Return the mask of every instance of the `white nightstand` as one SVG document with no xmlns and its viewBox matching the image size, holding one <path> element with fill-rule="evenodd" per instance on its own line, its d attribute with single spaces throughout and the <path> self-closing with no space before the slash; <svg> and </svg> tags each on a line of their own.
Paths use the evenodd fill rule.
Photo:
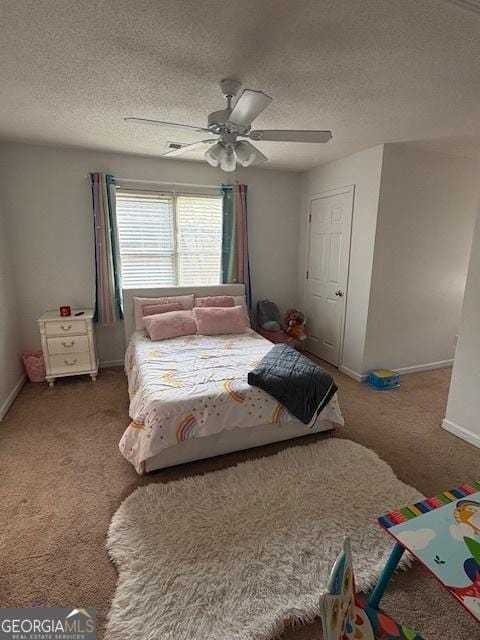
<svg viewBox="0 0 480 640">
<path fill-rule="evenodd" d="M 46 368 L 46 379 L 52 388 L 57 377 L 88 374 L 94 382 L 98 372 L 98 361 L 96 353 L 95 339 L 93 329 L 93 317 L 94 313 L 92 309 L 74 309 L 71 316 L 61 317 L 58 311 L 49 311 L 43 314 L 38 320 L 40 330 L 42 346 Z M 79 311 L 83 311 L 83 315 L 75 316 Z"/>
</svg>

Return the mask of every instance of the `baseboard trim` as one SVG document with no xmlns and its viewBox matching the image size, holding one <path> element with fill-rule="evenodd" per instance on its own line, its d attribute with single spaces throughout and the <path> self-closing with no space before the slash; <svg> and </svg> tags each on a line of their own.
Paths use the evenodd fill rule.
<svg viewBox="0 0 480 640">
<path fill-rule="evenodd" d="M 367 380 L 368 376 L 367 374 L 361 374 L 344 366 L 344 365 L 339 366 L 339 371 L 352 378 L 358 382 L 364 382 Z"/>
<path fill-rule="evenodd" d="M 480 435 L 475 434 L 470 431 L 446 418 L 442 421 L 442 428 L 443 428 L 452 434 L 475 446 L 480 448 Z"/>
<path fill-rule="evenodd" d="M 454 359 L 449 359 L 441 361 L 428 363 L 419 365 L 409 366 L 411 367 L 395 368 L 393 370 L 398 373 L 405 374 L 425 371 L 454 366 L 453 365 Z"/>
<path fill-rule="evenodd" d="M 433 370 L 453 366 L 454 359 L 452 359 L 422 364 L 408 367 L 394 368 L 392 370 L 402 375 L 412 373 Z M 368 374 L 362 374 L 342 365 L 339 367 L 339 371 L 359 382 L 365 382 L 368 378 Z"/>
<path fill-rule="evenodd" d="M 99 366 L 101 368 L 111 367 L 124 366 L 124 360 L 122 359 L 120 360 L 114 360 L 100 361 Z"/>
<path fill-rule="evenodd" d="M 25 374 L 23 374 L 11 391 L 5 400 L 0 406 L 0 421 L 2 421 L 11 406 L 22 388 L 26 380 Z"/>
</svg>

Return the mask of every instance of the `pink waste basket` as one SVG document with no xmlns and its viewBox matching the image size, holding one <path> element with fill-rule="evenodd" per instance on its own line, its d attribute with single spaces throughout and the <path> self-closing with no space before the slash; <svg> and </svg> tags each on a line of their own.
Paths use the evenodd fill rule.
<svg viewBox="0 0 480 640">
<path fill-rule="evenodd" d="M 46 372 L 44 358 L 42 350 L 38 350 L 34 351 L 28 351 L 23 353 L 22 358 L 25 369 L 29 379 L 32 382 L 42 382 L 45 380 Z"/>
</svg>

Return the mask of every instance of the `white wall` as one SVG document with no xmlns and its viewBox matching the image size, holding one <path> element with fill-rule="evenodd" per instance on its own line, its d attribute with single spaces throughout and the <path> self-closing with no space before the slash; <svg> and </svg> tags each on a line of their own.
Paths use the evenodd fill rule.
<svg viewBox="0 0 480 640">
<path fill-rule="evenodd" d="M 343 354 L 343 367 L 351 372 L 359 374 L 362 370 L 370 291 L 370 282 L 374 252 L 375 236 L 383 151 L 383 144 L 314 169 L 305 174 L 302 183 L 300 233 L 299 278 L 298 284 L 299 296 L 297 305 L 304 307 L 303 294 L 305 281 L 308 228 L 308 197 L 329 190 L 350 185 L 355 185 L 349 281 Z"/>
<path fill-rule="evenodd" d="M 480 195 L 480 163 L 476 161 L 394 144 L 386 144 L 384 150 L 378 215 L 363 372 L 376 368 L 386 367 L 398 370 L 451 363 L 454 351 L 454 337 L 458 330 L 474 222 Z"/>
<path fill-rule="evenodd" d="M 92 171 L 109 172 L 119 178 L 163 182 L 174 182 L 216 185 L 224 181 L 227 175 L 203 163 L 175 161 L 123 154 L 113 154 L 87 150 L 5 143 L 0 146 L 0 187 L 11 237 L 17 289 L 20 294 L 20 324 L 22 349 L 39 346 L 36 319 L 43 311 L 64 304 L 75 306 L 93 306 L 94 276 L 94 250 L 92 230 L 92 208 L 88 173 Z M 249 185 L 249 237 L 254 298 L 270 297 L 283 308 L 294 304 L 296 297 L 298 252 L 298 205 L 300 194 L 300 175 L 296 173 L 261 169 L 247 169 L 238 172 L 237 179 Z M 98 327 L 97 336 L 101 361 L 121 360 L 124 350 L 123 325 L 111 327 Z"/>
<path fill-rule="evenodd" d="M 5 223 L 3 207 L 0 202 L 0 420 L 2 419 L 23 380 L 23 373 L 20 360 L 19 345 L 19 331 L 16 295 L 11 262 L 12 253 Z"/>
<path fill-rule="evenodd" d="M 480 302 L 480 212 L 475 227 L 461 319 L 460 334 L 455 356 L 446 414 L 443 427 L 475 445 L 480 446 Z"/>
</svg>

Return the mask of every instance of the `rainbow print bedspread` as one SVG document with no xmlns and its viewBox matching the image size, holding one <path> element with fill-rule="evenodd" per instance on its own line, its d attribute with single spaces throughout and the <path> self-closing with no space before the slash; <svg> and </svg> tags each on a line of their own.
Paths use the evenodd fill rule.
<svg viewBox="0 0 480 640">
<path fill-rule="evenodd" d="M 279 424 L 298 420 L 263 390 L 248 385 L 247 375 L 274 345 L 253 331 L 243 334 L 212 336 L 188 336 L 154 343 L 141 332 L 135 332 L 126 351 L 125 368 L 128 376 L 130 403 L 129 411 L 132 421 L 120 440 L 120 451 L 135 467 L 138 473 L 144 473 L 145 461 L 167 448 L 189 439 L 207 436 L 238 427 L 251 427 L 267 424 Z M 311 424 L 323 423 L 333 426 L 344 425 L 336 395 Z"/>
<path fill-rule="evenodd" d="M 480 483 L 475 481 L 444 492 L 436 496 L 411 505 L 407 505 L 399 510 L 385 515 L 378 519 L 379 523 L 397 540 L 415 556 L 426 568 L 430 570 L 461 604 L 480 622 Z"/>
</svg>

